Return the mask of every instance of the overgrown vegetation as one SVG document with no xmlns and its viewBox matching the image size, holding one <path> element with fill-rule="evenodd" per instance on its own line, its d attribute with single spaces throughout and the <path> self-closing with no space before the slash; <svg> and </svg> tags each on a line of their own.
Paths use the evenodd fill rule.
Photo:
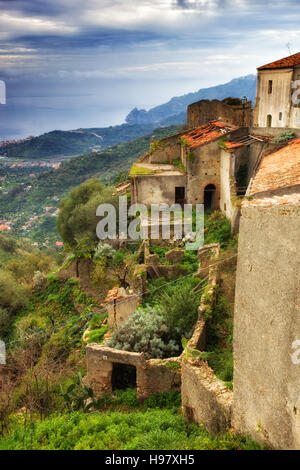
<svg viewBox="0 0 300 470">
<path fill-rule="evenodd" d="M 127 351 L 144 352 L 147 358 L 161 358 L 173 356 L 178 354 L 179 348 L 170 334 L 170 329 L 167 323 L 166 319 L 161 310 L 158 306 L 145 306 L 147 307 L 137 309 L 135 313 L 131 315 L 129 319 L 114 333 L 112 337 L 107 343 L 108 346 Z"/>
<path fill-rule="evenodd" d="M 295 133 L 293 131 L 289 130 L 282 132 L 278 137 L 274 139 L 274 143 L 277 144 L 279 144 L 283 143 L 288 142 L 294 138 L 295 137 Z"/>
<path fill-rule="evenodd" d="M 96 215 L 96 209 L 100 204 L 107 203 L 117 206 L 117 198 L 112 196 L 113 191 L 112 187 L 103 185 L 99 180 L 95 178 L 83 183 L 71 191 L 70 196 L 61 200 L 59 207 L 60 211 L 57 220 L 57 230 L 64 241 L 73 248 L 78 244 L 79 240 L 88 237 L 92 240 L 96 241 L 96 225 L 99 220 Z"/>
<path fill-rule="evenodd" d="M 19 450 L 23 449 L 31 450 L 160 450 L 257 450 L 261 447 L 249 438 L 229 432 L 224 435 L 213 437 L 202 427 L 194 424 L 187 424 L 186 420 L 171 409 L 159 408 L 155 406 L 153 410 L 151 406 L 147 411 L 137 411 L 129 413 L 125 413 L 114 411 L 109 411 L 104 414 L 94 413 L 86 414 L 78 412 L 52 417 L 40 423 L 32 423 L 26 429 L 17 426 L 12 434 L 0 442 L 0 450 Z"/>
<path fill-rule="evenodd" d="M 58 229 L 70 254 L 56 275 L 47 273 L 56 267 L 55 261 L 46 251 L 42 252 L 8 237 L 0 236 L 0 333 L 7 342 L 8 358 L 8 373 L 0 380 L 0 432 L 3 436 L 0 449 L 90 449 L 150 449 L 245 448 L 256 446 L 246 439 L 230 433 L 223 437 L 213 438 L 200 427 L 188 424 L 179 413 L 180 396 L 176 394 L 153 395 L 143 402 L 137 400 L 136 390 L 119 391 L 95 399 L 92 389 L 83 383 L 82 378 L 85 373 L 85 344 L 92 342 L 101 343 L 108 330 L 106 310 L 98 306 L 110 288 L 117 286 L 127 288 L 133 271 L 141 260 L 136 252 L 140 243 L 120 249 L 103 242 L 97 244 L 95 236 L 95 209 L 102 201 L 115 203 L 112 188 L 92 179 L 76 188 L 62 201 L 58 224 Z M 182 338 L 190 339 L 197 317 L 200 298 L 206 287 L 206 280 L 192 277 L 198 268 L 197 252 L 185 251 L 180 267 L 185 269 L 186 275 L 169 281 L 163 278 L 148 280 L 148 291 L 143 303 L 121 328 L 113 333 L 108 345 L 121 349 L 145 353 L 146 357 L 166 358 L 179 355 L 182 351 Z M 196 357 L 208 361 L 219 377 L 230 385 L 232 380 L 231 315 L 223 292 L 208 322 L 208 350 Z M 219 211 L 205 213 L 205 243 L 220 242 L 224 253 L 235 248 L 235 240 L 230 231 L 230 224 Z M 171 247 L 151 245 L 150 252 L 158 254 L 161 262 L 167 264 L 165 254 Z M 89 278 L 89 289 L 84 278 L 80 278 L 80 263 L 86 266 Z M 78 279 L 66 277 L 66 271 L 75 267 Z M 181 363 L 170 361 L 164 366 L 176 369 Z"/>
</svg>

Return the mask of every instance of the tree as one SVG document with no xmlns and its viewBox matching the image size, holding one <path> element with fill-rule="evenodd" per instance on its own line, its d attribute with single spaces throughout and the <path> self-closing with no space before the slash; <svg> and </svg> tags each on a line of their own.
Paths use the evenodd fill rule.
<svg viewBox="0 0 300 470">
<path fill-rule="evenodd" d="M 70 196 L 63 199 L 59 205 L 60 210 L 57 221 L 57 230 L 63 241 L 74 249 L 82 238 L 88 237 L 92 240 L 96 241 L 96 226 L 98 221 L 96 215 L 96 208 L 103 203 L 110 203 L 117 207 L 117 198 L 112 196 L 114 189 L 110 186 L 106 186 L 98 179 L 95 178 L 83 183 L 71 191 Z"/>
</svg>

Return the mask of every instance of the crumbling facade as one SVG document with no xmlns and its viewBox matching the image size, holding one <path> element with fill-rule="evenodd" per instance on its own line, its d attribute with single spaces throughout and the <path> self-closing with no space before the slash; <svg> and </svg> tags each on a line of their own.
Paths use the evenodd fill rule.
<svg viewBox="0 0 300 470">
<path fill-rule="evenodd" d="M 127 378 L 131 375 L 131 382 L 126 385 L 137 389 L 137 397 L 143 399 L 154 393 L 180 390 L 181 382 L 181 365 L 177 358 L 159 359 L 154 359 L 146 360 L 145 354 L 119 350 L 95 344 L 91 344 L 86 347 L 87 367 L 87 375 L 85 380 L 93 389 L 95 396 L 98 397 L 103 393 L 111 393 L 120 386 L 118 379 L 123 372 Z"/>
<path fill-rule="evenodd" d="M 215 100 L 202 100 L 191 104 L 187 107 L 187 128 L 190 129 L 200 126 L 214 120 L 234 125 L 238 127 L 251 127 L 251 101 L 245 100 L 242 104 L 230 105 L 223 101 Z"/>
<path fill-rule="evenodd" d="M 239 188 L 238 174 L 241 165 L 252 168 L 253 164 L 249 165 L 250 161 L 257 159 L 264 144 L 264 140 L 257 136 L 249 135 L 249 129 L 217 121 L 212 121 L 188 132 L 183 133 L 161 140 L 133 166 L 130 173 L 132 184 L 132 200 L 136 203 L 142 203 L 149 206 L 154 200 L 157 204 L 166 202 L 170 207 L 174 204 L 204 204 L 206 209 L 221 209 L 233 223 L 237 217 L 237 212 L 233 206 L 233 201 L 235 197 L 246 192 L 246 186 L 251 176 L 248 170 L 243 186 Z"/>
</svg>

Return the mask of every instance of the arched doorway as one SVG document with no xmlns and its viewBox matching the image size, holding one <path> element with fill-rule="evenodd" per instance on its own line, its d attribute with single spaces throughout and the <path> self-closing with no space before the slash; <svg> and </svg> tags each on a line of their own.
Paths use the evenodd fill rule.
<svg viewBox="0 0 300 470">
<path fill-rule="evenodd" d="M 204 209 L 206 210 L 215 208 L 216 198 L 216 188 L 214 184 L 208 184 L 204 189 Z"/>
<path fill-rule="evenodd" d="M 270 115 L 267 115 L 267 127 L 270 127 L 268 128 L 272 127 L 272 115 L 268 114 Z"/>
</svg>

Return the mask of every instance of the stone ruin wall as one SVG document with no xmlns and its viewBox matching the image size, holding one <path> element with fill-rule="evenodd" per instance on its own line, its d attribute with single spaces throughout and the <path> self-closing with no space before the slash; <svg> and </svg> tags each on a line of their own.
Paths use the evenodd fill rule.
<svg viewBox="0 0 300 470">
<path fill-rule="evenodd" d="M 239 108 L 241 107 L 235 108 L 225 104 L 218 100 L 203 100 L 190 104 L 187 109 L 187 128 L 191 128 L 203 125 L 210 121 L 215 120 L 233 124 L 239 127 L 251 127 L 251 107 Z"/>
<path fill-rule="evenodd" d="M 180 357 L 163 359 L 145 359 L 144 354 L 119 350 L 107 347 L 103 345 L 91 344 L 86 347 L 87 365 L 87 376 L 84 381 L 93 388 L 96 398 L 103 393 L 112 393 L 112 378 L 114 363 L 129 365 L 136 367 L 136 377 L 137 395 L 139 399 L 144 399 L 153 393 L 157 393 L 169 391 L 181 391 L 183 412 L 189 421 L 201 423 L 212 433 L 225 432 L 230 423 L 231 412 L 232 392 L 225 386 L 223 382 L 216 378 L 212 370 L 205 362 L 197 360 L 193 361 L 183 352 Z M 200 278 L 208 279 L 208 283 L 202 296 L 198 312 L 198 319 L 192 336 L 188 343 L 188 348 L 204 350 L 206 341 L 205 326 L 205 312 L 213 307 L 216 299 L 220 270 L 220 265 L 216 263 L 220 253 L 220 247 L 217 243 L 202 247 L 199 251 L 199 272 L 195 275 Z M 180 260 L 181 250 L 170 250 L 168 260 L 173 261 Z M 151 256 L 145 243 L 145 258 Z"/>
<path fill-rule="evenodd" d="M 144 399 L 153 393 L 159 393 L 167 391 L 180 391 L 181 379 L 181 366 L 178 358 L 158 359 L 154 359 L 146 360 L 144 354 L 120 350 L 95 344 L 91 344 L 86 347 L 87 369 L 87 375 L 84 382 L 90 385 L 93 389 L 95 396 L 98 397 L 103 393 L 113 393 L 112 383 L 113 363 L 135 366 L 136 370 L 136 376 L 137 398 Z"/>
<path fill-rule="evenodd" d="M 213 434 L 224 433 L 230 426 L 231 420 L 232 400 L 233 394 L 223 382 L 216 377 L 213 371 L 206 362 L 197 359 L 194 361 L 182 354 L 182 385 L 181 389 L 183 414 L 189 422 L 196 422 L 204 425 L 207 430 Z M 217 295 L 217 289 L 220 277 L 220 264 L 215 264 L 218 260 L 220 253 L 220 246 L 217 244 L 213 244 L 202 247 L 199 251 L 199 271 L 208 276 L 208 285 L 205 292 L 202 296 L 198 312 L 198 320 L 195 326 L 193 335 L 188 343 L 188 347 L 192 349 L 205 350 L 206 338 L 206 328 L 205 313 L 212 310 L 215 304 Z"/>
<path fill-rule="evenodd" d="M 300 265 L 299 250 L 300 204 L 275 204 L 268 200 L 243 203 L 240 225 L 234 322 L 234 389 L 233 424 L 234 428 L 244 433 L 251 434 L 255 440 L 260 439 L 278 449 L 300 449 L 300 361 L 292 360 L 297 350 L 292 346 L 300 343 Z"/>
</svg>

